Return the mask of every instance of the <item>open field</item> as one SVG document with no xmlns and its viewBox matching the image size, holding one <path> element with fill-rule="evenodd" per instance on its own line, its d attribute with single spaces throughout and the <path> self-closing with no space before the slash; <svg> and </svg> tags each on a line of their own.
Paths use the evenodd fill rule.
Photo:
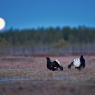
<svg viewBox="0 0 95 95">
<path fill-rule="evenodd" d="M 58 56 L 53 57 L 49 57 L 53 60 L 57 58 L 61 63 L 63 66 L 64 70 L 62 71 L 58 71 L 52 72 L 54 71 L 49 71 L 46 67 L 46 61 L 45 56 L 36 57 L 32 57 L 16 56 L 18 57 L 12 56 L 8 56 L 4 57 L 0 57 L 0 95 L 95 95 L 95 56 L 84 56 L 86 60 L 86 68 L 80 71 L 77 70 L 73 68 L 70 70 L 68 70 L 67 66 L 73 59 L 74 58 L 79 56 L 64 56 L 56 57 Z"/>
</svg>

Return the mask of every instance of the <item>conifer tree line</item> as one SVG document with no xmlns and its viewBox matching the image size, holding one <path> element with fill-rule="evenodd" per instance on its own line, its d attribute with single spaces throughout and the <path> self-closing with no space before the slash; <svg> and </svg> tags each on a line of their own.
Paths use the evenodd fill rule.
<svg viewBox="0 0 95 95">
<path fill-rule="evenodd" d="M 35 28 L 27 29 L 12 29 L 12 28 L 8 30 L 1 32 L 0 33 L 0 47 L 34 47 L 38 46 L 41 47 L 39 46 L 45 47 L 43 46 L 54 47 L 58 47 L 63 48 L 67 46 L 69 47 L 71 45 L 77 45 L 75 44 L 79 45 L 94 44 L 95 42 L 95 28 L 84 27 L 82 26 L 80 27 L 75 28 L 67 27 L 62 27 L 64 28 L 57 27 L 53 28 L 55 27 L 44 28 L 44 27 L 33 29 Z"/>
</svg>

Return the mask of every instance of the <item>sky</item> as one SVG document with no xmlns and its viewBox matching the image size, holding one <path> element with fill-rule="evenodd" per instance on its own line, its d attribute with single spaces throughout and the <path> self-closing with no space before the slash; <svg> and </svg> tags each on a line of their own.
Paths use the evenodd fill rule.
<svg viewBox="0 0 95 95">
<path fill-rule="evenodd" d="M 18 29 L 29 28 L 46 27 L 51 27 L 49 26 L 55 27 L 57 26 L 62 27 L 66 26 L 75 27 L 84 25 L 85 26 L 91 27 L 95 27 L 95 0 L 0 0 L 0 17 L 4 18 L 6 21 L 6 25 L 5 29 L 14 28 L 20 28 Z"/>
</svg>

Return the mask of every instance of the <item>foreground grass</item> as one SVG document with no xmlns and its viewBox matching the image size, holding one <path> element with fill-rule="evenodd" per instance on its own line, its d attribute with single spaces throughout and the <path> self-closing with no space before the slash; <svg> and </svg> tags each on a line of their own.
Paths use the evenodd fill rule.
<svg viewBox="0 0 95 95">
<path fill-rule="evenodd" d="M 31 80 L 33 81 L 19 81 L 14 83 L 0 84 L 0 95 L 95 95 L 95 84 L 90 84 L 90 81 L 89 83 L 87 82 L 83 82 L 85 83 L 81 82 L 73 83 L 69 81 L 70 82 L 60 81 L 35 81 Z"/>
</svg>

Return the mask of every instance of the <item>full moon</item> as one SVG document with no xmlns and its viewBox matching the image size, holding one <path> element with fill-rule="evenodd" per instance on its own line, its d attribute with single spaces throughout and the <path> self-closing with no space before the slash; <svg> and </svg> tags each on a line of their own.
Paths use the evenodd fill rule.
<svg viewBox="0 0 95 95">
<path fill-rule="evenodd" d="M 2 30 L 6 27 L 5 26 L 6 23 L 4 19 L 0 17 L 0 30 Z"/>
</svg>

